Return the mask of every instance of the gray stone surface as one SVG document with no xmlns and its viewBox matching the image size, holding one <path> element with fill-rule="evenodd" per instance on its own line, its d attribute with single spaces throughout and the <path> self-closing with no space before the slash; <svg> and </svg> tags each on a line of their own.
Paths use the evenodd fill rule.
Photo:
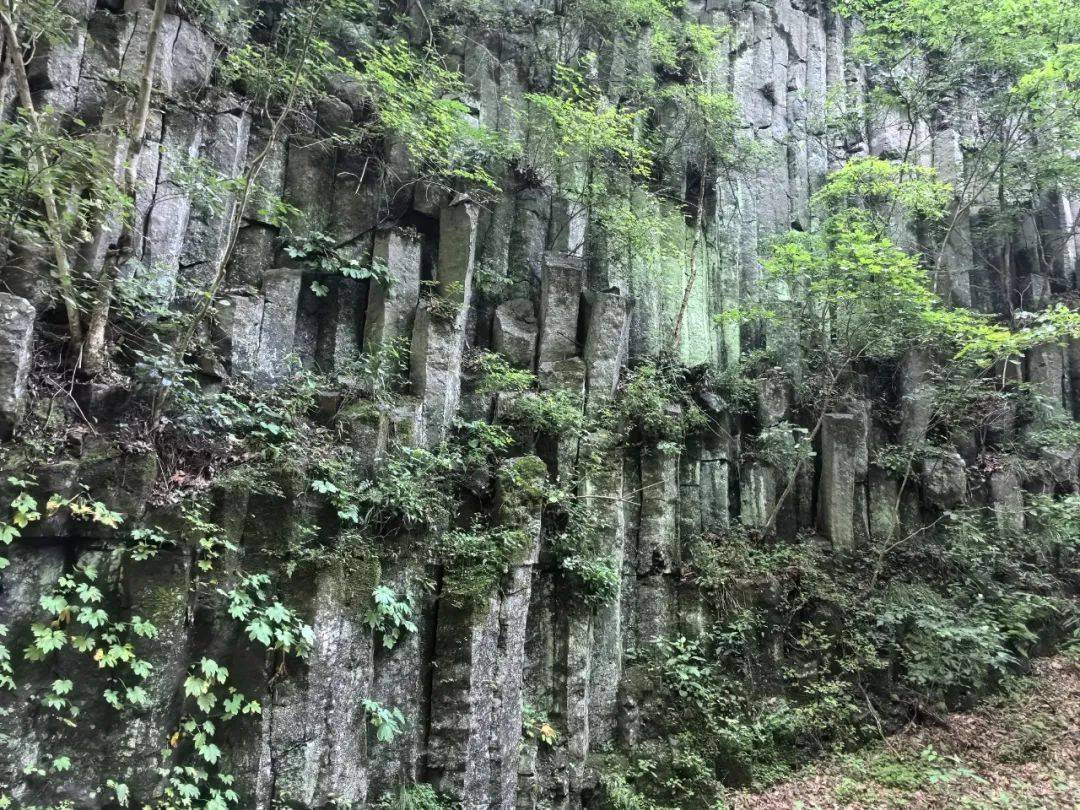
<svg viewBox="0 0 1080 810">
<path fill-rule="evenodd" d="M 859 419 L 852 414 L 832 413 L 824 417 L 821 433 L 821 477 L 819 489 L 819 519 L 822 530 L 836 548 L 844 550 L 852 548 L 855 542 L 855 489 L 857 458 L 863 428 Z"/>
<path fill-rule="evenodd" d="M 580 354 L 577 338 L 578 315 L 583 287 L 583 269 L 579 259 L 563 254 L 547 253 L 544 257 L 541 280 L 540 299 L 540 332 L 538 358 L 540 365 L 569 358 Z"/>
<path fill-rule="evenodd" d="M 962 457 L 954 450 L 922 458 L 919 467 L 919 475 L 923 488 L 924 498 L 930 505 L 942 509 L 948 509 L 961 503 L 966 499 L 967 491 L 966 465 Z"/>
<path fill-rule="evenodd" d="M 1064 353 L 1061 346 L 1054 344 L 1036 346 L 1028 351 L 1026 358 L 1026 375 L 1032 391 L 1039 399 L 1039 406 L 1045 416 L 1064 412 L 1064 388 L 1065 368 Z"/>
<path fill-rule="evenodd" d="M 375 239 L 373 257 L 386 266 L 392 282 L 388 287 L 381 283 L 373 283 L 369 291 L 363 344 L 365 351 L 373 351 L 381 344 L 388 344 L 410 335 L 419 295 L 421 252 L 420 240 L 415 234 L 399 230 L 377 232 Z"/>
<path fill-rule="evenodd" d="M 990 502 L 996 523 L 1000 530 L 1015 535 L 1023 532 L 1025 524 L 1024 499 L 1019 478 L 1015 473 L 1005 470 L 999 470 L 992 473 L 989 478 L 989 486 Z"/>
<path fill-rule="evenodd" d="M 626 362 L 628 354 L 631 301 L 626 297 L 614 292 L 587 293 L 586 299 L 589 307 L 589 318 L 583 354 L 587 371 L 587 409 L 593 413 L 609 404 L 615 396 L 622 369 Z"/>
<path fill-rule="evenodd" d="M 501 304 L 495 309 L 493 324 L 493 348 L 515 366 L 526 369 L 532 369 L 535 363 L 538 326 L 534 303 L 526 298 L 516 298 Z"/>
<path fill-rule="evenodd" d="M 25 299 L 0 291 L 0 439 L 7 438 L 22 419 L 29 375 L 32 364 L 33 331 L 36 317 L 34 307 Z"/>
</svg>

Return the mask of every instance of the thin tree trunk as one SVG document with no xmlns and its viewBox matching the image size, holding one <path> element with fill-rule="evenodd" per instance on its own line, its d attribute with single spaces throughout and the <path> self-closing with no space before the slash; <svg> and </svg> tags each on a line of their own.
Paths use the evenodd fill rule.
<svg viewBox="0 0 1080 810">
<path fill-rule="evenodd" d="M 134 206 L 139 165 L 144 144 L 151 101 L 158 46 L 167 0 L 156 0 L 148 33 L 147 48 L 140 77 L 139 91 L 134 108 L 125 149 L 126 162 L 122 190 L 129 203 Z M 84 370 L 91 374 L 99 372 L 105 364 L 105 340 L 114 286 L 125 252 L 130 252 L 133 226 L 130 222 L 123 224 L 119 244 L 122 249 L 108 253 L 98 277 L 84 345 L 83 360 Z M 99 238 L 109 226 L 112 217 L 105 215 L 99 221 Z"/>
<path fill-rule="evenodd" d="M 31 155 L 31 169 L 41 176 L 41 193 L 55 264 L 55 271 L 64 303 L 72 342 L 77 345 L 81 343 L 83 338 L 78 304 L 74 288 L 66 246 L 64 242 L 60 215 L 55 193 L 47 168 L 49 159 L 43 150 Z M 8 59 L 27 121 L 37 137 L 43 136 L 40 119 L 35 108 L 22 56 L 23 50 L 13 22 L 6 9 L 0 8 L 0 23 L 3 27 Z"/>
</svg>

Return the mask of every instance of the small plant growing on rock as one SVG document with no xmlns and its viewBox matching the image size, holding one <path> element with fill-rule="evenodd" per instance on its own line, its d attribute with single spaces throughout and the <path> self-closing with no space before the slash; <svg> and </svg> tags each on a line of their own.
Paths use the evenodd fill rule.
<svg viewBox="0 0 1080 810">
<path fill-rule="evenodd" d="M 386 586 L 377 586 L 372 593 L 373 605 L 366 614 L 365 621 L 372 630 L 382 634 L 383 647 L 392 649 L 405 632 L 417 632 L 417 626 L 412 618 L 414 614 L 411 596 L 407 594 L 400 600 L 394 590 Z"/>
<path fill-rule="evenodd" d="M 401 711 L 397 708 L 387 709 L 374 700 L 364 699 L 362 704 L 369 721 L 376 732 L 376 737 L 379 741 L 386 742 L 391 741 L 404 730 L 405 718 Z"/>
<path fill-rule="evenodd" d="M 522 732 L 526 739 L 536 740 L 547 746 L 554 746 L 558 739 L 558 732 L 551 724 L 547 716 L 526 701 L 522 708 Z"/>
</svg>

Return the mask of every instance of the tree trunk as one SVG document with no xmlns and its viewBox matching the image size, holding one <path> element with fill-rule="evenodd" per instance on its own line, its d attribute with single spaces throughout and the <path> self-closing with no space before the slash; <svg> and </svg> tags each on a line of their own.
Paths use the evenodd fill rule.
<svg viewBox="0 0 1080 810">
<path fill-rule="evenodd" d="M 158 42 L 162 26 L 167 0 L 156 0 L 147 39 L 147 48 L 141 73 L 139 89 L 125 147 L 126 162 L 122 190 L 130 205 L 134 206 L 139 165 L 144 144 L 152 94 Z M 83 369 L 90 374 L 100 373 L 106 359 L 105 342 L 112 297 L 119 268 L 129 254 L 132 237 L 132 225 L 129 220 L 123 225 L 117 249 L 108 252 L 96 283 L 83 352 Z M 113 217 L 105 214 L 99 221 L 98 242 Z"/>
<path fill-rule="evenodd" d="M 77 346 L 82 342 L 83 336 L 79 309 L 67 253 L 67 247 L 64 242 L 59 209 L 51 180 L 47 172 L 48 159 L 44 152 L 30 155 L 31 169 L 40 175 L 42 190 L 41 194 L 55 263 L 55 273 L 65 307 L 72 342 Z M 5 9 L 0 9 L 0 23 L 3 27 L 8 59 L 27 121 L 32 130 L 40 137 L 42 133 L 41 122 L 34 105 L 22 56 L 23 50 L 13 22 Z"/>
</svg>

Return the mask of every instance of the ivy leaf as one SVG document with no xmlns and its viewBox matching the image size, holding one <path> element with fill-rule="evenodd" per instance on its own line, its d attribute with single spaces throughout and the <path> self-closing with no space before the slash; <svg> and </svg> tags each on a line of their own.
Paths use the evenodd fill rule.
<svg viewBox="0 0 1080 810">
<path fill-rule="evenodd" d="M 262 619 L 257 619 L 248 624 L 247 628 L 250 639 L 258 641 L 266 646 L 270 646 L 273 639 L 273 634 L 271 628 Z"/>
</svg>

